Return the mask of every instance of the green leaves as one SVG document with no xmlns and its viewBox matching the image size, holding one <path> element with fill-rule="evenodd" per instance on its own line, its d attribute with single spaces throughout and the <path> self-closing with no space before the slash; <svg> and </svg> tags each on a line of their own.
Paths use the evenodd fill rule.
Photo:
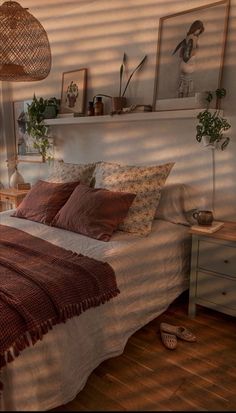
<svg viewBox="0 0 236 413">
<path fill-rule="evenodd" d="M 119 91 L 119 97 L 124 97 L 127 89 L 132 77 L 133 77 L 134 73 L 142 67 L 147 58 L 147 55 L 144 56 L 144 57 L 138 65 L 133 71 L 129 77 L 126 83 L 125 87 L 122 94 L 122 91 L 121 93 L 122 87 L 122 81 L 124 69 L 127 58 L 126 54 L 124 52 L 123 58 L 122 65 L 121 63 L 120 70 L 120 74 Z"/>
<path fill-rule="evenodd" d="M 44 160 L 47 156 L 47 150 L 49 149 L 50 145 L 48 138 L 48 128 L 43 122 L 44 116 L 43 114 L 48 103 L 48 100 L 41 98 L 37 99 L 35 95 L 34 96 L 32 102 L 28 105 L 26 126 L 26 130 L 29 135 L 34 139 L 34 147 L 38 149 L 40 154 L 41 154 Z"/>
<path fill-rule="evenodd" d="M 213 113 L 209 111 L 209 105 L 213 98 L 214 93 L 218 100 L 226 96 L 226 91 L 225 87 L 220 89 L 216 89 L 213 93 L 212 91 L 207 91 L 206 102 L 207 100 L 207 109 L 201 112 L 197 115 L 198 123 L 196 127 L 196 138 L 198 142 L 201 142 L 203 136 L 208 136 L 210 139 L 210 144 L 218 143 L 217 147 L 223 150 L 226 148 L 229 143 L 230 139 L 229 137 L 224 135 L 224 132 L 231 128 L 231 126 L 227 120 L 227 119 L 220 116 L 219 112 L 221 111 L 217 110 Z"/>
<path fill-rule="evenodd" d="M 220 143 L 221 150 L 224 150 L 227 146 L 230 140 L 229 137 L 224 136 L 224 132 L 228 130 L 231 126 L 227 120 L 219 115 L 218 110 L 212 113 L 207 109 L 198 114 L 197 118 L 199 121 L 196 127 L 196 138 L 198 142 L 201 142 L 203 136 L 210 136 L 210 143 Z"/>
</svg>

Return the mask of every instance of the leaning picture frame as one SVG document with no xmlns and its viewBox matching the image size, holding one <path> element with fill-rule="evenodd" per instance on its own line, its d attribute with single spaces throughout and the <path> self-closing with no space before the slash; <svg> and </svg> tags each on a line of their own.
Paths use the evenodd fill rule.
<svg viewBox="0 0 236 413">
<path fill-rule="evenodd" d="M 60 112 L 61 114 L 65 113 L 69 113 L 81 115 L 85 114 L 86 89 L 87 87 L 87 68 L 82 68 L 77 70 L 62 73 L 62 86 L 61 95 Z"/>
<path fill-rule="evenodd" d="M 152 107 L 153 111 L 187 109 L 199 108 L 206 104 L 205 98 L 207 91 L 214 91 L 222 86 L 222 75 L 228 26 L 229 6 L 229 0 L 222 0 L 216 2 L 194 8 L 162 17 L 159 21 L 156 61 L 156 69 Z M 210 107 L 219 107 L 219 103 L 214 100 Z"/>
<path fill-rule="evenodd" d="M 42 157 L 39 152 L 39 151 L 34 145 L 34 141 L 32 137 L 27 133 L 27 123 L 26 125 L 27 117 L 28 106 L 33 100 L 23 100 L 21 101 L 14 101 L 13 104 L 14 126 L 15 140 L 16 154 L 18 161 L 33 162 L 38 162 L 36 161 L 42 162 Z"/>
</svg>

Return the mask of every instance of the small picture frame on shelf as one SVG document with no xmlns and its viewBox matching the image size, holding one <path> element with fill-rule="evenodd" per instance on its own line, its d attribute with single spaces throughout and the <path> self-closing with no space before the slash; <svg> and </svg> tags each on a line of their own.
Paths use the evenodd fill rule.
<svg viewBox="0 0 236 413">
<path fill-rule="evenodd" d="M 62 86 L 61 97 L 60 110 L 60 114 L 66 114 L 70 113 L 84 115 L 85 113 L 86 90 L 87 86 L 87 69 L 85 68 L 74 70 L 75 71 L 64 72 L 62 76 Z"/>
</svg>

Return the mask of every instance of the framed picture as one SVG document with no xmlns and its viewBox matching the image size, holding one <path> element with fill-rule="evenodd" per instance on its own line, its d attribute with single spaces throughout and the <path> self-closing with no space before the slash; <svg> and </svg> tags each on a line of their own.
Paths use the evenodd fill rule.
<svg viewBox="0 0 236 413">
<path fill-rule="evenodd" d="M 86 89 L 87 85 L 87 69 L 83 68 L 75 71 L 64 72 L 62 76 L 62 87 L 61 98 L 60 113 L 69 113 L 84 114 L 85 112 Z"/>
<path fill-rule="evenodd" d="M 218 88 L 222 87 L 221 82 L 228 22 L 229 6 L 229 0 L 223 0 L 160 18 L 159 24 L 156 63 L 156 71 L 153 100 L 153 110 L 166 110 L 187 109 L 197 107 L 202 107 L 202 99 L 206 91 L 214 91 Z"/>
<path fill-rule="evenodd" d="M 37 148 L 34 147 L 34 141 L 32 137 L 27 133 L 26 128 L 26 121 L 28 106 L 33 100 L 26 100 L 24 101 L 17 101 L 13 102 L 14 124 L 16 150 L 18 160 L 27 161 L 41 161 L 42 157 L 39 152 Z"/>
</svg>

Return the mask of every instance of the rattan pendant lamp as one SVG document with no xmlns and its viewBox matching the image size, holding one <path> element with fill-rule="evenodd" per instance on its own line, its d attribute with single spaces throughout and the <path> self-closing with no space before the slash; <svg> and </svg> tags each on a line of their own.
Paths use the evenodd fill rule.
<svg viewBox="0 0 236 413">
<path fill-rule="evenodd" d="M 46 78 L 50 72 L 51 66 L 51 52 L 47 34 L 41 23 L 37 19 L 18 3 L 14 1 L 5 1 L 0 7 L 0 80 L 5 81 L 37 81 Z"/>
</svg>

